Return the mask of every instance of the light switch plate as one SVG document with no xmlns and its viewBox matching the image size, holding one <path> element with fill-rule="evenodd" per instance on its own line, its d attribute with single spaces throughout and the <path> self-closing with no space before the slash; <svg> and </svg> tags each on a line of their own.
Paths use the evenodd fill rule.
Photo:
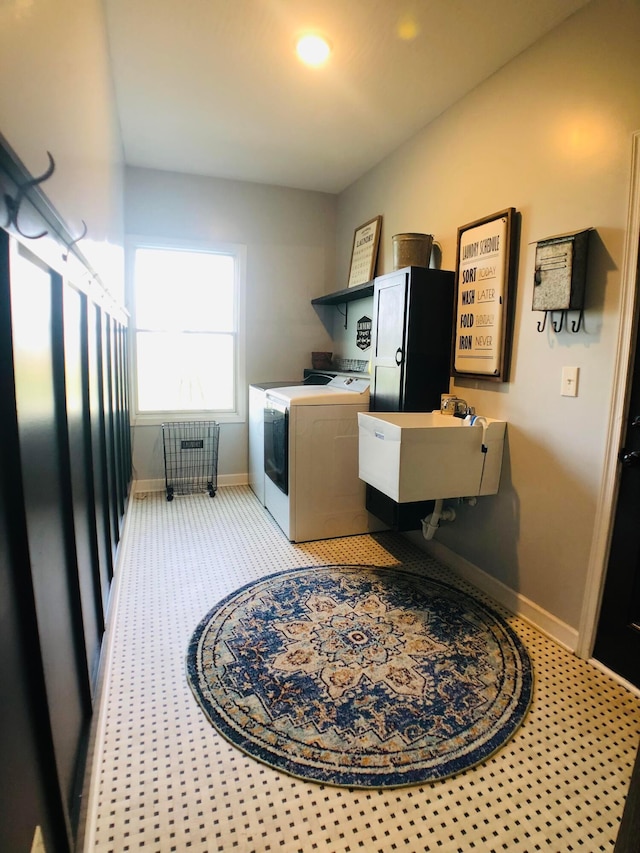
<svg viewBox="0 0 640 853">
<path fill-rule="evenodd" d="M 566 366 L 562 368 L 561 396 L 577 397 L 578 393 L 578 387 L 579 367 Z"/>
</svg>

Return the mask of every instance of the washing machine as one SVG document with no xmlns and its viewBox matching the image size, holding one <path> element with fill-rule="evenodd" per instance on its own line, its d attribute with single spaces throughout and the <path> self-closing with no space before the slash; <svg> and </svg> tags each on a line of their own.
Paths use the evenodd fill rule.
<svg viewBox="0 0 640 853">
<path fill-rule="evenodd" d="M 286 387 L 268 390 L 265 397 L 264 428 L 265 506 L 291 542 L 301 542 L 366 533 L 382 529 L 382 523 L 367 512 L 365 505 L 365 484 L 358 477 L 358 412 L 369 410 L 369 380 L 342 376 L 333 379 L 327 385 Z"/>
<path fill-rule="evenodd" d="M 265 472 L 264 465 L 264 420 L 265 398 L 267 390 L 277 388 L 298 386 L 304 383 L 293 380 L 279 381 L 256 383 L 249 385 L 249 404 L 248 408 L 249 418 L 248 452 L 249 486 L 260 501 L 264 506 L 265 501 L 264 494 Z"/>
</svg>

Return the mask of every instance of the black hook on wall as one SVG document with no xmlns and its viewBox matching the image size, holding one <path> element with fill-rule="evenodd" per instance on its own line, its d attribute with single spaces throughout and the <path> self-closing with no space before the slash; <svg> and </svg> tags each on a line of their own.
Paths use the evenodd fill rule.
<svg viewBox="0 0 640 853">
<path fill-rule="evenodd" d="M 543 332 L 546 326 L 547 319 L 548 313 L 546 310 L 544 313 L 544 318 L 542 321 L 538 321 L 537 326 L 537 330 L 539 333 Z"/>
<path fill-rule="evenodd" d="M 8 212 L 8 219 L 5 227 L 13 225 L 20 235 L 28 239 L 39 239 L 45 236 L 49 232 L 46 230 L 34 235 L 26 234 L 20 229 L 18 222 L 19 211 L 24 198 L 29 190 L 33 187 L 37 186 L 50 178 L 54 172 L 55 168 L 55 162 L 53 157 L 49 151 L 46 151 L 49 161 L 49 165 L 45 172 L 40 176 L 29 180 L 18 186 L 17 192 L 14 198 L 7 194 L 3 195 Z"/>
<path fill-rule="evenodd" d="M 581 309 L 579 313 L 578 321 L 572 320 L 571 329 L 574 333 L 578 332 L 582 325 L 584 315 L 584 311 Z"/>
<path fill-rule="evenodd" d="M 554 320 L 552 318 L 552 323 L 554 331 L 558 333 L 563 329 L 564 321 L 566 314 L 565 310 L 561 311 L 561 315 L 559 324 Z"/>
<path fill-rule="evenodd" d="M 72 248 L 72 247 L 85 238 L 88 232 L 87 226 L 85 221 L 81 220 L 83 228 L 82 233 L 67 245 L 67 250 L 62 256 L 63 261 L 67 261 L 69 256 L 69 252 Z"/>
</svg>

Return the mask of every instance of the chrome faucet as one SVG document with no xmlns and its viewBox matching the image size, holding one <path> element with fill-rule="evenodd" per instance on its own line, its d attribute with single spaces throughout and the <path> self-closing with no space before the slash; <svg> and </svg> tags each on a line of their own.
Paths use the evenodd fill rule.
<svg viewBox="0 0 640 853">
<path fill-rule="evenodd" d="M 442 409 L 442 414 L 448 414 L 450 413 L 459 418 L 464 418 L 469 415 L 475 414 L 475 408 L 468 405 L 467 401 L 461 398 L 455 397 L 449 397 L 444 401 Z"/>
<path fill-rule="evenodd" d="M 475 415 L 475 407 L 469 406 L 467 402 L 463 399 L 457 397 L 455 404 L 455 409 L 453 413 L 454 417 L 463 418 L 467 417 L 469 415 Z"/>
</svg>

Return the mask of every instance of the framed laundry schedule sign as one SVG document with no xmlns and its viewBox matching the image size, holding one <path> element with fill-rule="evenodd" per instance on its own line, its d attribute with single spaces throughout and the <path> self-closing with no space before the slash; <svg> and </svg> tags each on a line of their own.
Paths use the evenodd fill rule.
<svg viewBox="0 0 640 853">
<path fill-rule="evenodd" d="M 515 208 L 508 209 L 460 227 L 458 233 L 456 270 L 455 327 L 452 361 L 452 375 L 506 381 L 507 377 L 510 328 L 510 316 L 515 269 L 514 234 Z"/>
<path fill-rule="evenodd" d="M 362 225 L 355 230 L 348 284 L 351 287 L 366 283 L 372 280 L 374 276 L 379 244 L 382 216 L 377 216 Z"/>
</svg>

